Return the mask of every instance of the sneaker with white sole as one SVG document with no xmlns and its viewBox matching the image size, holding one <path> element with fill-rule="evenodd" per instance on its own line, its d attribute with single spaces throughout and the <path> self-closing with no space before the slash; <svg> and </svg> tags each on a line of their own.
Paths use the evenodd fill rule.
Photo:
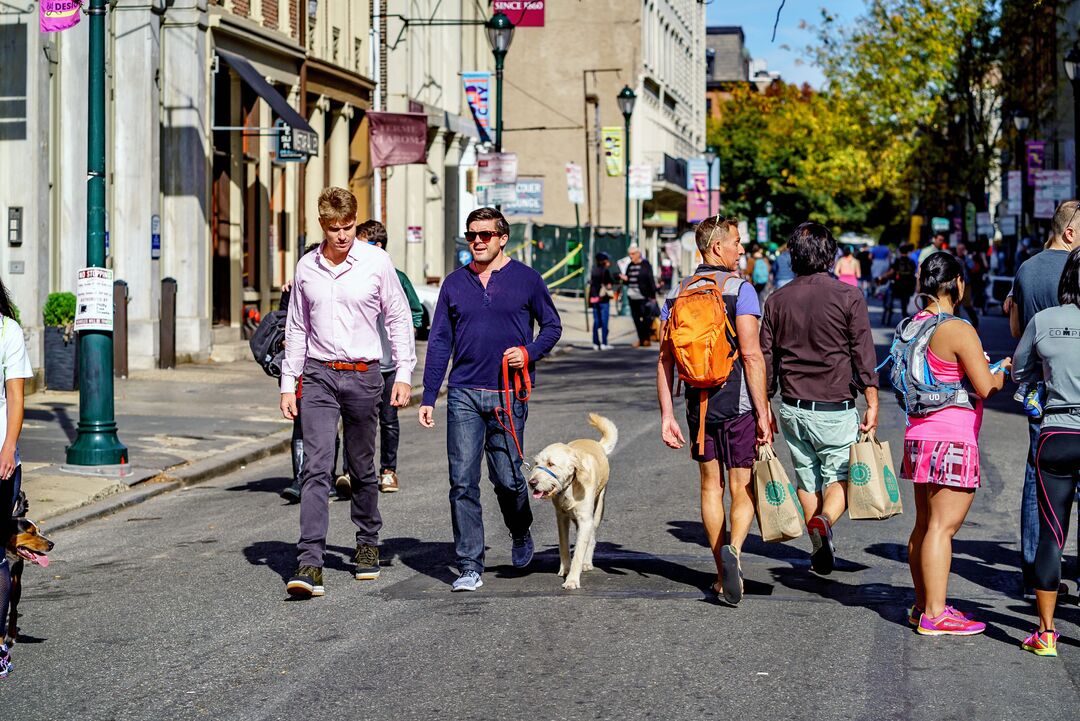
<svg viewBox="0 0 1080 721">
<path fill-rule="evenodd" d="M 352 495 L 351 480 L 348 475 L 343 474 L 336 477 L 334 485 L 334 489 L 339 499 L 350 499 Z"/>
<path fill-rule="evenodd" d="M 13 670 L 13 664 L 9 649 L 6 644 L 0 643 L 0 679 L 6 678 Z"/>
<path fill-rule="evenodd" d="M 375 580 L 379 577 L 381 570 L 379 556 L 379 550 L 377 546 L 368 544 L 361 544 L 357 546 L 355 554 L 355 565 L 354 578 L 357 580 Z"/>
<path fill-rule="evenodd" d="M 286 590 L 291 597 L 303 599 L 323 596 L 325 592 L 323 584 L 323 568 L 303 565 L 298 568 L 296 573 L 287 583 Z"/>
<path fill-rule="evenodd" d="M 469 570 L 461 573 L 459 577 L 453 581 L 451 591 L 454 592 L 470 592 L 475 591 L 484 585 L 480 574 L 475 571 Z"/>
<path fill-rule="evenodd" d="M 520 538 L 512 538 L 512 565 L 516 568 L 524 568 L 530 564 L 534 554 L 534 543 L 530 532 L 527 531 L 524 537 Z"/>
<path fill-rule="evenodd" d="M 380 493 L 393 493 L 399 491 L 399 479 L 394 469 L 383 469 L 380 475 L 378 485 Z"/>
<path fill-rule="evenodd" d="M 613 350 L 615 346 L 608 344 L 601 344 L 600 349 L 600 350 L 604 351 Z"/>
</svg>

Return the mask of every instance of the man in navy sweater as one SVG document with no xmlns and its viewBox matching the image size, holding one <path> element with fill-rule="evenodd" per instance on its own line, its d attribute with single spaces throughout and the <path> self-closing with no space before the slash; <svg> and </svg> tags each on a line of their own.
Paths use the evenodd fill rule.
<svg viewBox="0 0 1080 721">
<path fill-rule="evenodd" d="M 504 404 L 502 362 L 507 357 L 511 372 L 524 370 L 535 380 L 534 363 L 552 350 L 562 333 L 561 320 L 543 280 L 535 270 L 503 254 L 509 238 L 509 225 L 502 214 L 493 208 L 479 208 L 468 215 L 466 236 L 474 261 L 450 274 L 444 281 L 430 329 L 424 373 L 424 394 L 418 417 L 422 427 L 434 428 L 433 410 L 449 361 L 454 360 L 447 387 L 447 442 L 451 490 L 449 496 L 459 576 L 452 585 L 452 591 L 474 591 L 482 585 L 485 545 L 480 493 L 481 457 L 486 454 L 489 474 L 512 541 L 511 556 L 514 567 L 523 568 L 532 560 L 534 545 L 529 531 L 532 517 L 526 481 L 519 467 L 523 459 L 514 441 L 501 423 L 509 423 L 506 413 L 495 413 Z M 509 412 L 519 441 L 523 446 L 528 403 L 515 399 Z M 539 333 L 533 338 L 533 323 L 539 323 Z"/>
</svg>

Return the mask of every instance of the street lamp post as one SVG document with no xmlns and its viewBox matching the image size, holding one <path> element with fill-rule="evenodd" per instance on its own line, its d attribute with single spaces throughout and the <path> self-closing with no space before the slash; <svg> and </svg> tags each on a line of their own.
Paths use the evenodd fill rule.
<svg viewBox="0 0 1080 721">
<path fill-rule="evenodd" d="M 1080 65 L 1080 48 L 1075 43 L 1064 58 L 1064 64 L 1067 75 L 1072 85 L 1073 91 L 1074 126 L 1074 149 L 1080 141 L 1080 74 L 1077 69 Z M 1074 197 L 1080 198 L 1080 169 L 1074 172 L 1076 183 L 1074 191 Z"/>
<path fill-rule="evenodd" d="M 488 37 L 495 60 L 496 80 L 496 111 L 495 152 L 502 153 L 502 116 L 503 94 L 503 78 L 504 60 L 512 41 L 515 27 L 503 12 L 496 12 L 485 24 Z"/>
<path fill-rule="evenodd" d="M 709 216 L 713 216 L 712 189 L 712 167 L 717 158 L 716 149 L 712 146 L 707 146 L 704 156 L 707 163 L 707 187 L 708 199 L 707 203 Z"/>
<path fill-rule="evenodd" d="M 1023 235 L 1026 221 L 1028 190 L 1028 186 L 1026 169 L 1027 163 L 1026 152 L 1024 146 L 1024 134 L 1030 123 L 1030 118 L 1021 110 L 1015 110 L 1013 117 L 1013 122 L 1017 132 L 1017 142 L 1018 146 L 1017 155 L 1018 168 L 1021 173 L 1021 212 L 1018 226 L 1018 237 Z"/>
<path fill-rule="evenodd" d="M 624 233 L 629 244 L 630 237 L 629 232 L 629 218 L 630 214 L 629 195 L 630 178 L 629 174 L 630 160 L 630 122 L 636 98 L 634 91 L 628 86 L 624 86 L 617 96 L 617 101 L 624 118 L 625 128 L 625 143 L 624 168 L 626 177 L 625 188 L 625 198 Z"/>
<path fill-rule="evenodd" d="M 76 439 L 66 450 L 67 463 L 74 465 L 115 465 L 126 461 L 127 449 L 118 439 L 114 413 L 113 360 L 113 336 L 111 331 L 85 330 L 78 332 L 80 413 Z M 105 267 L 105 23 L 106 0 L 90 0 L 86 12 L 89 17 L 88 105 L 87 238 L 87 267 Z"/>
</svg>

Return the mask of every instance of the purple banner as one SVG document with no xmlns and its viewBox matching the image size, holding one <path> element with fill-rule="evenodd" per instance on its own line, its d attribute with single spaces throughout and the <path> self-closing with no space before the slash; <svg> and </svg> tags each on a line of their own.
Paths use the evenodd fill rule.
<svg viewBox="0 0 1080 721">
<path fill-rule="evenodd" d="M 39 13 L 39 24 L 41 32 L 56 32 L 68 29 L 78 24 L 82 18 L 80 10 L 81 0 L 40 0 Z"/>
<path fill-rule="evenodd" d="M 1025 142 L 1026 171 L 1026 181 L 1028 186 L 1035 186 L 1035 172 L 1045 169 L 1046 149 L 1047 141 L 1030 140 Z"/>
</svg>

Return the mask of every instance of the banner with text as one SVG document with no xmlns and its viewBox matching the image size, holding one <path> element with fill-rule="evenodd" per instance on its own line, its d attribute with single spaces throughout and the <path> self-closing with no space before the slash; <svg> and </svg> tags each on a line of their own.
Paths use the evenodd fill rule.
<svg viewBox="0 0 1080 721">
<path fill-rule="evenodd" d="M 623 157 L 624 151 L 623 128 L 616 126 L 602 127 L 602 146 L 604 151 L 606 174 L 611 178 L 623 175 L 624 162 Z"/>
<path fill-rule="evenodd" d="M 81 14 L 80 10 L 81 0 L 40 0 L 39 11 L 39 27 L 41 32 L 59 32 L 73 27 L 81 21 Z"/>
<path fill-rule="evenodd" d="M 489 139 L 491 128 L 491 73 L 485 72 L 467 72 L 462 74 L 463 81 L 466 98 L 481 138 L 482 142 Z"/>
<path fill-rule="evenodd" d="M 1019 216 L 1022 212 L 1022 172 L 1018 170 L 1007 172 L 1007 193 L 1008 197 L 1006 201 L 1005 214 Z"/>
<path fill-rule="evenodd" d="M 654 174 L 654 170 L 653 166 L 646 164 L 631 164 L 629 170 L 629 198 L 635 200 L 648 200 L 653 198 L 652 185 Z"/>
<path fill-rule="evenodd" d="M 708 176 L 705 171 L 692 174 L 687 195 L 687 223 L 694 223 L 702 221 L 719 208 L 719 190 L 713 190 L 710 197 L 708 185 Z"/>
<path fill-rule="evenodd" d="M 1030 140 L 1025 142 L 1025 166 L 1027 170 L 1027 186 L 1035 186 L 1035 173 L 1045 168 L 1046 148 L 1046 141 Z"/>
<path fill-rule="evenodd" d="M 382 167 L 411 164 L 421 164 L 426 162 L 427 129 L 427 115 L 423 113 L 406 113 L 366 112 L 369 123 L 371 159 L 372 167 Z"/>
<path fill-rule="evenodd" d="M 585 203 L 583 172 L 581 166 L 575 163 L 566 163 L 566 170 L 568 199 L 571 204 L 580 205 Z"/>
<path fill-rule="evenodd" d="M 1068 170 L 1039 170 L 1034 173 L 1035 186 L 1034 195 L 1034 218 L 1049 219 L 1053 218 L 1056 208 L 1061 202 L 1072 199 L 1073 188 L 1072 171 Z"/>
<path fill-rule="evenodd" d="M 503 185 L 514 185 L 517 180 L 517 155 L 513 153 L 492 153 L 478 153 L 478 184 L 488 187 L 498 184 Z"/>
</svg>

